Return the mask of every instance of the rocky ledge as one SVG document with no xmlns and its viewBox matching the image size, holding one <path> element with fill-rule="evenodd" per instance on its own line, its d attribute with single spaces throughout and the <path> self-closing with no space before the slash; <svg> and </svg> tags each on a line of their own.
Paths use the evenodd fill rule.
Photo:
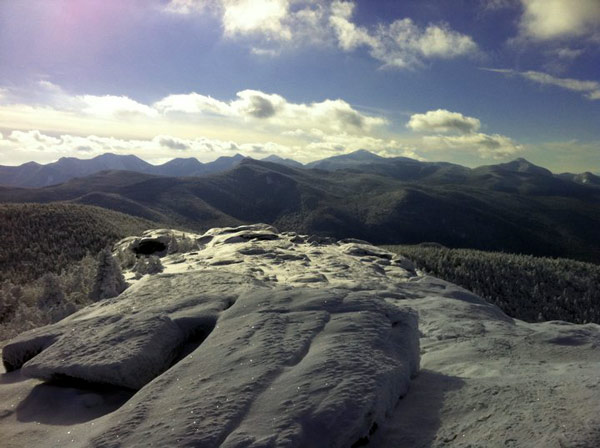
<svg viewBox="0 0 600 448">
<path fill-rule="evenodd" d="M 131 286 L 117 297 L 98 302 L 55 324 L 24 333 L 4 346 L 2 356 L 6 371 L 0 384 L 0 427 L 14 445 L 124 447 L 141 446 L 238 447 L 481 446 L 600 446 L 600 349 L 600 326 L 549 322 L 531 325 L 511 318 L 473 294 L 447 282 L 418 273 L 410 261 L 358 240 L 335 240 L 282 232 L 264 224 L 211 230 L 200 236 L 169 230 L 150 231 L 118 242 L 113 253 L 128 267 L 124 274 Z M 136 267 L 147 257 L 160 257 L 158 273 L 142 275 Z M 50 418 L 40 396 L 60 402 Z"/>
</svg>

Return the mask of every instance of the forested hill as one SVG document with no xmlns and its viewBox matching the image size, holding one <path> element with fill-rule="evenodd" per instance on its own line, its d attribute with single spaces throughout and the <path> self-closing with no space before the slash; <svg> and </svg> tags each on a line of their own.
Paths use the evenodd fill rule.
<svg viewBox="0 0 600 448">
<path fill-rule="evenodd" d="M 0 188 L 0 202 L 43 202 L 66 201 L 100 206 L 164 223 L 170 227 L 204 231 L 210 228 L 261 222 L 272 224 L 279 229 L 340 238 L 353 237 L 379 244 L 412 244 L 434 240 L 447 246 L 580 259 L 600 263 L 600 192 L 600 188 L 557 178 L 524 161 L 473 170 L 466 178 L 459 168 L 445 164 L 409 169 L 406 161 L 395 161 L 404 167 L 387 172 L 378 168 L 391 166 L 388 160 L 381 166 L 373 163 L 357 168 L 333 170 L 305 169 L 246 159 L 229 171 L 202 177 L 164 177 L 121 171 L 102 172 L 85 178 L 74 179 L 61 185 L 35 189 Z M 398 173 L 414 173 L 410 179 Z"/>
<path fill-rule="evenodd" d="M 414 261 L 418 268 L 429 274 L 459 285 L 477 294 L 499 307 L 510 316 L 530 322 L 550 320 L 561 320 L 576 323 L 600 323 L 600 266 L 566 259 L 535 257 L 523 255 L 478 251 L 467 249 L 450 249 L 437 245 L 417 245 L 413 246 L 386 246 L 387 250 L 404 255 Z"/>
<path fill-rule="evenodd" d="M 82 258 L 89 252 L 92 254 L 126 236 L 137 234 L 146 229 L 156 227 L 156 223 L 117 212 L 93 206 L 61 203 L 51 204 L 0 204 L 0 238 L 2 245 L 0 252 L 0 283 L 7 280 L 17 283 L 26 283 L 48 272 L 58 273 L 69 264 Z"/>
</svg>

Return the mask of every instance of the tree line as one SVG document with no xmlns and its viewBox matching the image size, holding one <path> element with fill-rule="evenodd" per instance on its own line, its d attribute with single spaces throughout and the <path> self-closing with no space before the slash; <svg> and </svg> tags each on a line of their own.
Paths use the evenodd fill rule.
<svg viewBox="0 0 600 448">
<path fill-rule="evenodd" d="M 561 258 L 552 258 L 465 249 L 451 249 L 438 245 L 403 246 L 386 246 L 387 249 L 405 256 L 414 261 L 419 269 L 429 274 L 464 287 L 499 307 L 508 315 L 529 322 L 560 320 L 576 323 L 600 323 L 600 265 Z"/>
</svg>

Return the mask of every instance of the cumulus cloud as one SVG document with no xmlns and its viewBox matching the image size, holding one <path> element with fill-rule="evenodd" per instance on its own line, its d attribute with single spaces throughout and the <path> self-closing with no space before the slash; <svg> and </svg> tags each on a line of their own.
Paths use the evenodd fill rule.
<svg viewBox="0 0 600 448">
<path fill-rule="evenodd" d="M 481 126 L 480 120 L 472 117 L 464 116 L 463 114 L 442 109 L 433 111 L 429 111 L 424 114 L 413 114 L 406 126 L 414 131 L 421 132 L 428 132 L 445 133 L 449 132 L 470 133 L 477 131 Z"/>
<path fill-rule="evenodd" d="M 278 111 L 283 109 L 287 103 L 287 102 L 282 96 L 273 94 L 267 94 L 263 92 L 254 90 L 245 90 L 237 93 L 238 99 L 230 104 L 231 109 L 236 113 L 243 116 L 248 116 L 260 119 L 265 119 L 273 117 Z"/>
<path fill-rule="evenodd" d="M 14 130 L 5 139 L 11 142 L 16 143 L 22 147 L 37 150 L 42 150 L 49 146 L 55 145 L 60 143 L 60 139 L 58 138 L 43 134 L 38 130 L 24 131 Z"/>
<path fill-rule="evenodd" d="M 425 135 L 422 139 L 424 146 L 429 149 L 439 150 L 444 148 L 456 151 L 473 152 L 484 158 L 500 159 L 522 151 L 523 147 L 508 137 L 498 134 L 491 135 L 479 132 L 481 123 L 479 119 L 443 109 L 439 109 L 421 114 L 412 114 L 406 126 L 415 132 L 426 133 L 435 135 Z"/>
<path fill-rule="evenodd" d="M 329 21 L 337 37 L 340 48 L 346 51 L 350 51 L 362 46 L 368 48 L 371 56 L 382 62 L 388 67 L 405 68 L 416 67 L 422 65 L 424 60 L 431 59 L 449 59 L 469 55 L 475 55 L 478 51 L 478 46 L 471 37 L 452 30 L 446 23 L 436 24 L 430 24 L 423 28 L 418 26 L 409 18 L 397 20 L 388 25 L 380 24 L 374 31 L 355 25 L 351 20 L 355 5 L 351 2 L 335 0 L 332 5 Z"/>
<path fill-rule="evenodd" d="M 501 69 L 483 68 L 483 70 L 499 73 L 509 76 L 518 76 L 539 84 L 544 85 L 556 86 L 565 89 L 581 93 L 589 100 L 600 100 L 600 82 L 591 80 L 580 80 L 569 78 L 560 78 L 546 73 L 535 71 L 518 71 L 510 69 Z"/>
<path fill-rule="evenodd" d="M 253 126 L 256 131 L 282 132 L 298 128 L 308 129 L 316 128 L 329 132 L 340 132 L 359 133 L 370 132 L 387 124 L 387 120 L 382 117 L 358 111 L 347 102 L 341 99 L 328 99 L 311 103 L 292 103 L 281 95 L 248 89 L 237 92 L 234 99 L 225 101 L 194 92 L 190 93 L 169 95 L 151 104 L 145 104 L 124 96 L 71 95 L 54 85 L 52 95 L 42 95 L 42 104 L 19 104 L 15 94 L 15 104 L 0 106 L 0 113 L 5 113 L 5 117 L 27 115 L 32 119 L 44 117 L 45 122 L 50 118 L 54 123 L 66 116 L 71 120 L 108 120 L 123 125 L 127 123 L 150 124 L 190 123 L 202 118 L 203 122 L 220 120 L 221 125 L 244 127 Z"/>
<path fill-rule="evenodd" d="M 290 126 L 309 129 L 316 128 L 332 131 L 365 132 L 388 123 L 384 118 L 365 114 L 358 111 L 345 101 L 340 99 L 312 103 L 308 104 L 300 103 L 291 103 L 281 96 L 276 94 L 271 94 L 256 90 L 245 90 L 237 93 L 237 99 L 228 102 L 218 100 L 195 93 L 184 95 L 171 95 L 155 103 L 154 107 L 163 113 L 178 113 L 199 114 L 206 113 L 245 120 L 253 120 L 262 124 L 289 130 Z"/>
<path fill-rule="evenodd" d="M 157 136 L 154 140 L 158 141 L 159 145 L 166 148 L 183 151 L 185 150 L 189 150 L 191 146 L 189 143 L 182 139 L 177 138 L 168 136 Z"/>
<path fill-rule="evenodd" d="M 29 131 L 13 131 L 4 138 L 0 138 L 0 147 L 4 154 L 7 150 L 14 154 L 23 154 L 30 157 L 33 153 L 39 155 L 34 157 L 39 160 L 52 160 L 67 155 L 76 155 L 82 152 L 92 156 L 108 152 L 123 154 L 130 154 L 134 153 L 150 160 L 155 159 L 162 159 L 172 157 L 174 151 L 186 151 L 189 155 L 193 155 L 205 160 L 211 160 L 220 155 L 239 151 L 243 148 L 251 150 L 251 146 L 239 145 L 233 141 L 203 138 L 185 139 L 167 135 L 159 135 L 149 139 L 124 139 L 94 135 L 82 136 L 67 134 L 56 136 L 48 135 L 38 130 Z M 264 143 L 256 145 L 263 147 Z"/>
<path fill-rule="evenodd" d="M 197 93 L 191 93 L 187 94 L 178 94 L 170 95 L 154 103 L 153 107 L 162 113 L 167 113 L 178 112 L 191 114 L 200 113 L 212 113 L 218 115 L 228 115 L 230 110 L 228 105 L 224 102 L 215 99 L 209 96 L 202 95 Z"/>
<path fill-rule="evenodd" d="M 116 96 L 108 95 L 102 96 L 85 95 L 81 96 L 76 96 L 74 100 L 81 103 L 80 111 L 87 114 L 102 117 L 112 117 L 123 118 L 139 116 L 144 116 L 153 117 L 157 116 L 157 111 L 151 107 L 140 103 L 124 96 Z"/>
<path fill-rule="evenodd" d="M 350 51 L 364 45 L 373 48 L 379 45 L 376 38 L 370 35 L 365 28 L 359 27 L 350 21 L 355 7 L 354 3 L 348 2 L 334 1 L 331 7 L 331 15 L 329 18 L 329 22 L 335 32 L 340 47 L 346 51 Z"/>
<path fill-rule="evenodd" d="M 471 133 L 462 135 L 442 136 L 438 135 L 434 136 L 426 136 L 422 139 L 427 147 L 439 148 L 444 146 L 450 149 L 457 151 L 477 152 L 483 158 L 501 159 L 510 156 L 512 156 L 523 151 L 523 147 L 508 137 L 498 134 Z"/>
<path fill-rule="evenodd" d="M 388 67 L 411 68 L 422 66 L 426 60 L 437 59 L 447 59 L 477 54 L 479 50 L 472 37 L 455 31 L 446 23 L 430 24 L 424 27 L 419 26 L 407 17 L 388 24 L 380 23 L 370 29 L 355 24 L 352 20 L 355 5 L 353 1 L 336 0 L 331 2 L 322 2 L 315 0 L 219 0 L 217 3 L 225 37 L 230 38 L 246 37 L 252 39 L 250 47 L 253 54 L 272 56 L 279 54 L 284 46 L 295 46 L 307 44 L 336 46 L 347 53 L 361 47 L 367 48 L 371 56 Z M 190 13 L 199 11 L 192 0 L 173 0 L 169 5 L 169 9 L 184 13 Z"/>
<path fill-rule="evenodd" d="M 223 12 L 222 20 L 225 34 L 234 36 L 248 34 L 259 33 L 286 40 L 291 39 L 292 34 L 287 24 L 283 23 L 287 16 L 290 1 L 286 0 L 222 0 Z"/>
<path fill-rule="evenodd" d="M 275 154 L 285 158 L 290 157 L 303 162 L 362 149 L 366 149 L 387 156 L 404 156 L 422 159 L 413 148 L 392 139 L 385 139 L 368 136 L 358 136 L 344 133 L 332 135 L 318 130 L 303 131 L 303 142 L 296 144 L 283 144 L 271 141 L 238 143 L 234 141 L 200 137 L 186 139 L 168 135 L 159 135 L 149 139 L 125 139 L 93 135 L 81 136 L 66 134 L 51 136 L 37 130 L 13 131 L 5 137 L 0 136 L 0 163 L 7 161 L 11 164 L 24 162 L 33 159 L 43 162 L 49 162 L 64 156 L 74 156 L 79 157 L 83 154 L 90 157 L 108 152 L 120 154 L 135 154 L 147 160 L 163 162 L 173 157 L 175 151 L 179 153 L 184 150 L 186 157 L 192 156 L 204 161 L 211 161 L 219 156 L 240 153 L 250 157 L 261 158 L 269 154 Z M 5 158 L 10 154 L 10 159 Z"/>
<path fill-rule="evenodd" d="M 305 161 L 358 149 L 366 149 L 381 153 L 408 155 L 414 150 L 386 136 L 388 122 L 384 117 L 358 110 L 342 99 L 327 99 L 310 103 L 293 103 L 281 95 L 248 89 L 239 92 L 230 100 L 221 100 L 197 93 L 170 95 L 150 104 L 144 104 L 128 97 L 116 96 L 71 95 L 57 86 L 36 86 L 45 90 L 55 90 L 54 95 L 42 96 L 46 102 L 38 103 L 39 95 L 31 105 L 10 88 L 11 103 L 0 103 L 0 129 L 41 129 L 36 131 L 15 131 L 3 134 L 0 159 L 15 150 L 21 155 L 26 151 L 37 154 L 34 159 L 47 161 L 64 155 L 95 154 L 106 152 L 137 153 L 150 158 L 164 159 L 184 151 L 187 155 L 199 155 L 225 151 L 248 151 L 248 155 L 269 151 L 284 157 L 291 157 Z M 222 135 L 232 140 L 222 141 Z M 86 133 L 89 137 L 77 137 Z"/>
<path fill-rule="evenodd" d="M 521 0 L 523 11 L 519 26 L 522 36 L 538 41 L 543 41 L 582 36 L 598 36 L 600 32 L 600 2 L 596 0 L 579 0 L 575 1 L 557 0 Z"/>
<path fill-rule="evenodd" d="M 164 7 L 164 12 L 184 15 L 191 15 L 209 12 L 220 19 L 225 37 L 230 39 L 249 38 L 255 41 L 251 47 L 253 53 L 272 56 L 279 53 L 281 45 L 294 46 L 306 43 L 327 43 L 329 36 L 325 27 L 328 4 L 317 0 L 169 0 Z M 263 45 L 256 45 L 256 41 L 260 41 Z"/>
</svg>

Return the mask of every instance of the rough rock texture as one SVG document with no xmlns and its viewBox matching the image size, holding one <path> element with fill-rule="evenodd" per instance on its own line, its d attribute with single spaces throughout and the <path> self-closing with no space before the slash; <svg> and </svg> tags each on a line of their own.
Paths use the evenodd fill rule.
<svg viewBox="0 0 600 448">
<path fill-rule="evenodd" d="M 134 446 L 247 447 L 346 447 L 367 445 L 377 447 L 600 447 L 600 326 L 549 322 L 531 325 L 511 318 L 473 294 L 449 283 L 417 273 L 410 261 L 358 240 L 333 240 L 279 232 L 267 225 L 209 230 L 202 236 L 162 230 L 123 240 L 114 250 L 127 260 L 142 244 L 144 255 L 160 255 L 165 272 L 138 278 L 132 271 L 125 274 L 132 286 L 116 298 L 99 302 L 56 324 L 25 333 L 3 347 L 3 361 L 10 372 L 0 376 L 0 446 L 71 446 L 126 447 Z M 61 381 L 47 384 L 27 377 Z"/>
<path fill-rule="evenodd" d="M 393 289 L 386 272 L 400 284 L 412 275 L 397 264 L 404 260 L 365 244 L 345 242 L 325 246 L 295 234 L 280 234 L 269 226 L 249 226 L 235 229 L 214 229 L 197 238 L 198 250 L 163 257 L 165 272 L 138 280 L 119 297 L 94 304 L 56 324 L 24 333 L 4 347 L 3 358 L 7 369 L 21 369 L 22 375 L 45 380 L 75 380 L 139 390 L 124 407 L 105 417 L 99 430 L 78 441 L 81 445 L 108 446 L 270 446 L 349 446 L 367 435 L 392 412 L 399 398 L 407 392 L 411 376 L 417 374 L 419 363 L 419 343 L 416 312 L 386 302 L 384 291 Z M 128 239 L 117 245 L 117 251 L 139 251 L 140 242 L 151 248 L 154 237 L 161 255 L 167 255 L 169 238 L 162 232 L 149 233 L 140 239 Z"/>
</svg>

